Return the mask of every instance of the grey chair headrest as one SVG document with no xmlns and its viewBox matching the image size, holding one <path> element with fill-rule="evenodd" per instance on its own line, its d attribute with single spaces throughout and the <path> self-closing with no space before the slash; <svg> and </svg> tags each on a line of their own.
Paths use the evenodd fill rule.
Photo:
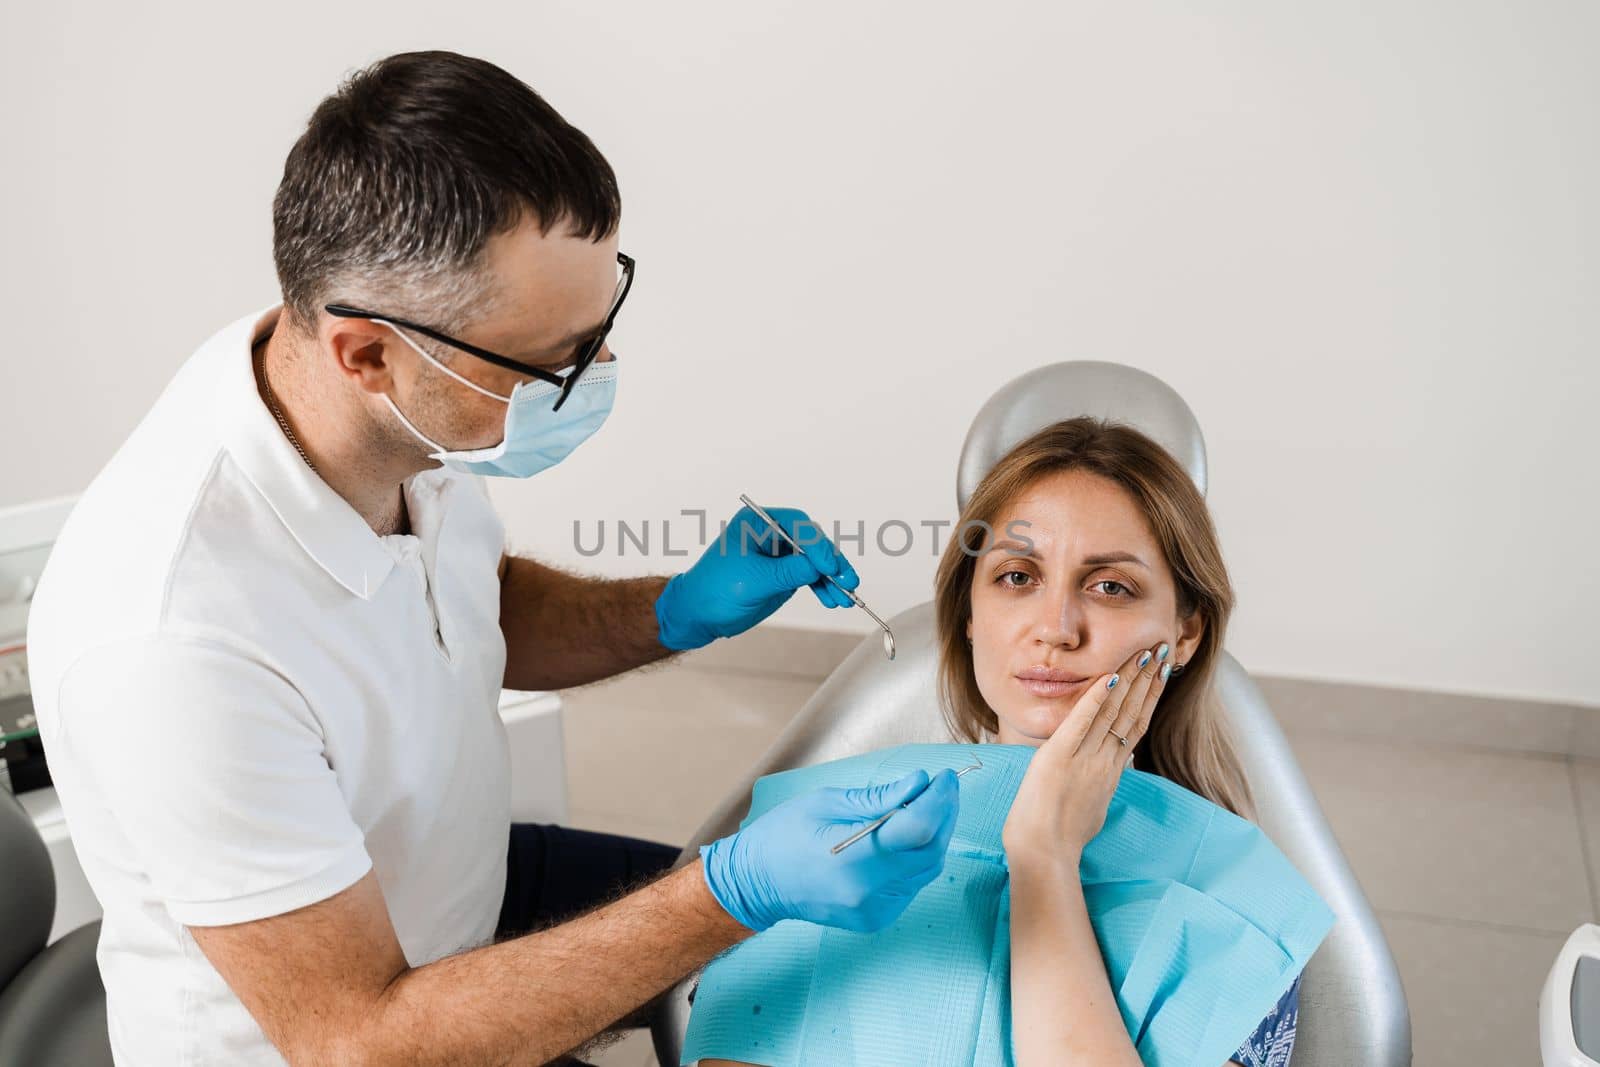
<svg viewBox="0 0 1600 1067">
<path fill-rule="evenodd" d="M 1069 361 L 1043 366 L 1019 376 L 995 392 L 974 418 L 963 445 L 957 475 L 958 508 L 963 507 L 994 464 L 1021 441 L 1055 422 L 1087 415 L 1125 424 L 1139 430 L 1169 451 L 1188 473 L 1203 497 L 1208 489 L 1205 443 L 1194 414 L 1179 394 L 1155 376 L 1127 365 L 1101 361 Z"/>
<path fill-rule="evenodd" d="M 0 878 L 0 990 L 4 988 L 45 946 L 53 923 L 55 904 L 55 883 L 49 852 L 30 816 L 8 789 L 0 788 L 0 869 L 5 872 Z"/>
</svg>

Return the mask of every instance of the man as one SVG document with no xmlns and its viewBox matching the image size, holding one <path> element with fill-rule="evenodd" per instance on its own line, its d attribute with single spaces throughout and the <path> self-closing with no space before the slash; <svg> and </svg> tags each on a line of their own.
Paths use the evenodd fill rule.
<svg viewBox="0 0 1600 1067">
<path fill-rule="evenodd" d="M 605 339 L 634 271 L 617 242 L 620 202 L 612 170 L 589 141 L 518 80 L 486 62 L 435 51 L 393 56 L 354 76 L 316 110 L 288 157 L 274 205 L 274 252 L 284 302 L 225 327 L 196 352 L 83 497 L 59 539 L 32 606 L 29 646 L 41 731 L 79 856 L 105 912 L 99 951 L 114 1050 L 124 1064 L 542 1063 L 564 1055 L 629 1015 L 719 951 L 786 917 L 869 931 L 890 922 L 940 869 L 958 805 L 950 774 L 798 797 L 662 877 L 678 850 L 647 842 L 509 822 L 508 760 L 495 704 L 500 687 L 547 690 L 588 683 L 752 627 L 805 585 L 831 606 L 845 603 L 822 575 L 855 585 L 854 570 L 796 509 L 776 516 L 809 547 L 789 554 L 744 510 L 686 573 L 667 578 L 590 581 L 503 552 L 503 531 L 471 474 L 529 476 L 565 458 L 609 412 L 619 365 Z M 827 845 L 904 802 L 909 806 L 860 847 L 830 856 Z"/>
</svg>

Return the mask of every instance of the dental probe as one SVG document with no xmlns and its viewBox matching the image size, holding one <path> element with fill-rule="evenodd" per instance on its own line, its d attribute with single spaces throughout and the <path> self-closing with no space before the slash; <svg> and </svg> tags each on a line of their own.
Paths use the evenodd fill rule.
<svg viewBox="0 0 1600 1067">
<path fill-rule="evenodd" d="M 909 801 L 899 807 L 888 812 L 852 835 L 848 838 L 830 848 L 830 853 L 835 854 L 864 837 L 883 824 L 900 809 L 905 807 L 911 802 Z M 972 770 L 981 769 L 981 759 L 974 763 L 955 771 L 957 778 Z"/>
<path fill-rule="evenodd" d="M 896 647 L 892 631 L 887 623 L 880 617 L 854 591 L 844 587 L 830 575 L 824 574 L 825 578 L 849 598 L 858 607 L 868 614 L 883 630 L 883 645 L 886 657 L 892 661 L 895 657 Z M 741 493 L 740 500 L 760 517 L 788 544 L 796 551 L 804 555 L 804 550 L 769 514 L 746 495 Z"/>
</svg>

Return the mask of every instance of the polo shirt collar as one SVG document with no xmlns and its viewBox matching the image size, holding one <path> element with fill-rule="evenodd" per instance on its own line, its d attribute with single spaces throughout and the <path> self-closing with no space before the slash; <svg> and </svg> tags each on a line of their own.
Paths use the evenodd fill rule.
<svg viewBox="0 0 1600 1067">
<path fill-rule="evenodd" d="M 283 305 L 278 304 L 244 317 L 218 333 L 210 342 L 218 373 L 217 428 L 225 448 L 307 554 L 348 591 L 364 600 L 372 598 L 395 566 L 395 558 L 362 516 L 309 467 L 283 432 L 258 391 L 252 363 L 252 344 L 275 326 Z"/>
</svg>

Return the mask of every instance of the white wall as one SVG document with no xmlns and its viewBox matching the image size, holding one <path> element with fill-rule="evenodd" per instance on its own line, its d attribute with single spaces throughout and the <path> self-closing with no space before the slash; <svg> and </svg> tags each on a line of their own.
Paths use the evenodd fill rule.
<svg viewBox="0 0 1600 1067">
<path fill-rule="evenodd" d="M 6 5 L 0 200 L 4 205 L 0 504 L 79 490 L 128 432 L 183 357 L 215 327 L 275 298 L 268 207 L 285 152 L 314 104 L 346 70 L 394 50 L 440 46 L 482 55 L 519 74 L 594 138 L 619 171 L 626 203 L 623 247 L 639 259 L 638 282 L 614 339 L 625 366 L 615 419 L 565 467 L 495 491 L 516 543 L 564 563 L 617 575 L 678 568 L 659 553 L 659 524 L 687 507 L 731 515 L 739 492 L 853 523 L 950 518 L 957 451 L 971 415 L 1002 382 L 1042 362 L 1079 357 L 1118 360 L 1155 372 L 1187 397 L 1208 435 L 1214 509 L 1240 596 L 1231 649 L 1258 672 L 1600 704 L 1594 672 L 1600 307 L 1599 7 L 1591 3 L 991 4 L 306 3 L 268 5 L 63 3 Z M 925 532 L 911 555 L 857 554 L 865 594 L 885 614 L 927 599 L 934 561 Z M 577 555 L 571 520 L 592 536 L 599 518 L 655 519 L 656 558 Z M 802 595 L 778 621 L 865 631 L 860 612 L 826 612 Z M 679 516 L 676 544 L 698 532 Z"/>
</svg>

